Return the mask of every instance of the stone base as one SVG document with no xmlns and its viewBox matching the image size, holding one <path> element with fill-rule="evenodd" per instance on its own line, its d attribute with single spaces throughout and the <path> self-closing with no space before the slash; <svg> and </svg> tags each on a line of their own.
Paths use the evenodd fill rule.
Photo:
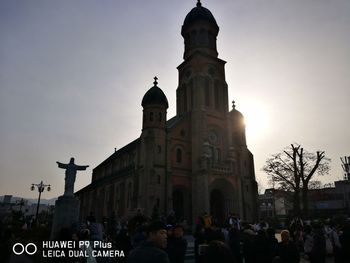
<svg viewBox="0 0 350 263">
<path fill-rule="evenodd" d="M 67 196 L 63 195 L 58 198 L 55 203 L 55 208 L 52 227 L 51 234 L 51 239 L 56 239 L 63 228 L 75 228 L 78 226 L 79 218 L 79 212 L 80 200 L 73 196 Z"/>
</svg>

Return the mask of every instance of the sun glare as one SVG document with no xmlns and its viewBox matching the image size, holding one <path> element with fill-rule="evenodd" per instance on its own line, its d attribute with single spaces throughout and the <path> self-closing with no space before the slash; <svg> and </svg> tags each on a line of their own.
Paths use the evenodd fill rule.
<svg viewBox="0 0 350 263">
<path fill-rule="evenodd" d="M 248 138 L 256 138 L 260 137 L 267 131 L 268 127 L 268 115 L 267 110 L 261 103 L 254 101 L 247 101 L 243 106 L 243 104 L 238 108 L 244 116 L 244 119 L 246 127 L 246 133 Z"/>
</svg>

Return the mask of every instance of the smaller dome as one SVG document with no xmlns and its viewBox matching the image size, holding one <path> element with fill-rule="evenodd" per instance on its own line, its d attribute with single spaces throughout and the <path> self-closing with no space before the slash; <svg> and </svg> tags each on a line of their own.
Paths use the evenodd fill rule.
<svg viewBox="0 0 350 263">
<path fill-rule="evenodd" d="M 244 119 L 244 115 L 239 111 L 236 109 L 235 101 L 233 99 L 232 104 L 232 110 L 229 112 L 234 115 L 239 116 L 239 117 Z"/>
<path fill-rule="evenodd" d="M 197 6 L 192 9 L 187 15 L 182 26 L 185 27 L 191 24 L 196 21 L 205 21 L 209 22 L 218 28 L 217 22 L 216 21 L 210 10 L 209 10 L 201 5 L 200 1 L 198 1 Z"/>
<path fill-rule="evenodd" d="M 141 105 L 144 107 L 148 105 L 162 105 L 168 108 L 168 101 L 165 94 L 164 93 L 157 85 L 158 84 L 157 79 L 157 77 L 155 77 L 154 86 L 147 91 L 143 97 Z"/>
</svg>

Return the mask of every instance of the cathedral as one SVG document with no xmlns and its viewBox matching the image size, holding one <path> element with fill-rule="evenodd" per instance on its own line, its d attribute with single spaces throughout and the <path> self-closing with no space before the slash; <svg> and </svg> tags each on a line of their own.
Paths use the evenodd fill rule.
<svg viewBox="0 0 350 263">
<path fill-rule="evenodd" d="M 155 78 L 153 87 L 148 90 L 140 101 L 143 109 L 142 133 L 139 137 L 114 153 L 93 169 L 92 183 L 75 193 L 80 200 L 80 218 L 84 219 L 92 211 L 98 220 L 113 213 L 119 218 L 129 218 L 140 211 L 149 217 L 155 209 L 164 215 L 175 213 L 176 218 L 182 218 L 191 225 L 199 214 L 209 213 L 221 223 L 231 212 L 239 216 L 244 220 L 253 221 L 257 216 L 257 184 L 255 179 L 253 155 L 247 148 L 243 115 L 235 107 L 234 101 L 231 110 L 228 101 L 228 86 L 225 80 L 225 61 L 218 57 L 216 42 L 219 28 L 213 14 L 199 2 L 186 16 L 181 29 L 181 34 L 184 39 L 184 50 L 183 61 L 178 67 L 179 81 L 176 92 L 176 116 L 167 119 L 168 100 Z"/>
</svg>

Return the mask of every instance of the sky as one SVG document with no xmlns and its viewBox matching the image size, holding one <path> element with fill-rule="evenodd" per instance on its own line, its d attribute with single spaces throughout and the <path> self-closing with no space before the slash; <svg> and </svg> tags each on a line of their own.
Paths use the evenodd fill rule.
<svg viewBox="0 0 350 263">
<path fill-rule="evenodd" d="M 178 73 L 176 68 L 183 60 L 184 43 L 180 33 L 185 16 L 197 3 L 193 0 L 106 0 L 102 1 L 82 0 L 0 0 L 0 195 L 9 194 L 30 198 L 38 197 L 38 191 L 30 192 L 30 184 L 43 182 L 52 185 L 52 192 L 44 192 L 42 198 L 51 198 L 62 194 L 64 190 L 64 170 L 57 168 L 56 160 L 67 164 L 72 156 L 78 165 L 91 165 L 87 170 L 78 172 L 75 191 L 91 183 L 92 169 L 118 149 L 140 136 L 142 113 L 141 101 L 144 94 L 152 85 L 155 75 L 169 102 L 168 118 L 174 117 L 176 110 L 176 90 L 178 82 Z M 325 184 L 343 178 L 340 157 L 350 155 L 349 123 L 350 103 L 350 0 L 202 0 L 202 4 L 212 12 L 220 28 L 217 42 L 219 57 L 226 61 L 226 81 L 228 85 L 230 102 L 235 99 L 237 109 L 245 115 L 248 147 L 254 155 L 256 178 L 262 188 L 269 187 L 267 177 L 262 168 L 267 158 L 292 143 L 298 143 L 311 152 L 322 150 L 332 160 L 330 174 L 319 179 Z"/>
</svg>

